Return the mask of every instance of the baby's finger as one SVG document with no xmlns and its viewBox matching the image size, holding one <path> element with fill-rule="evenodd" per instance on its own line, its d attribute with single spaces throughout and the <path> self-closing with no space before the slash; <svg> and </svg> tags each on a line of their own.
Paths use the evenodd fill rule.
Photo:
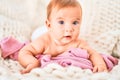
<svg viewBox="0 0 120 80">
<path fill-rule="evenodd" d="M 98 72 L 108 72 L 108 70 L 107 69 L 103 67 L 99 67 L 98 70 Z"/>
<path fill-rule="evenodd" d="M 103 72 L 104 70 L 105 69 L 99 68 L 98 67 L 98 72 Z"/>
<path fill-rule="evenodd" d="M 31 70 L 32 69 L 28 66 L 26 69 L 22 70 L 21 69 L 21 74 L 29 73 Z"/>
<path fill-rule="evenodd" d="M 108 70 L 104 70 L 104 72 L 108 72 Z"/>
<path fill-rule="evenodd" d="M 98 71 L 98 67 L 94 67 L 93 69 L 93 73 L 97 72 Z"/>
<path fill-rule="evenodd" d="M 23 74 L 30 72 L 29 71 L 25 69 L 26 70 L 22 70 L 20 71 L 22 75 Z"/>
</svg>

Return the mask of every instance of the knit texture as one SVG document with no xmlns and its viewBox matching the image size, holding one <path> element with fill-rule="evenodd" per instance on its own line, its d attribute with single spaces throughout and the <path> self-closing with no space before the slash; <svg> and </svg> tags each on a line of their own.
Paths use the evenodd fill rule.
<svg viewBox="0 0 120 80">
<path fill-rule="evenodd" d="M 30 40 L 30 36 L 31 36 L 33 30 L 39 25 L 43 25 L 44 24 L 43 13 L 45 16 L 44 12 L 45 14 L 45 9 L 41 7 L 45 7 L 43 3 L 44 2 L 42 2 L 38 0 L 15 0 L 17 1 L 13 0 L 0 0 L 0 39 L 1 39 L 8 36 L 13 36 L 19 40 L 21 41 Z"/>
<path fill-rule="evenodd" d="M 91 14 L 89 15 L 91 16 L 89 21 L 87 23 L 89 24 L 86 24 L 86 31 L 85 31 L 83 36 L 85 36 L 85 38 L 91 46 L 92 47 L 96 50 L 101 53 L 101 52 L 104 53 L 116 56 L 120 56 L 120 14 L 119 16 L 120 10 L 120 1 L 116 0 L 112 1 L 114 0 L 101 0 L 103 1 L 98 0 L 94 0 L 93 5 L 91 10 L 92 10 Z"/>
<path fill-rule="evenodd" d="M 120 10 L 120 1 L 118 0 L 80 0 L 83 7 L 83 18 L 81 30 L 81 37 L 85 38 L 91 46 L 92 47 L 98 51 L 106 54 L 115 55 L 118 57 L 120 56 L 120 14 L 119 16 Z M 23 41 L 30 40 L 31 35 L 37 27 L 40 27 L 45 25 L 46 11 L 46 5 L 47 5 L 49 1 L 47 0 L 0 0 L 0 39 L 4 39 L 2 38 L 9 36 L 13 36 L 18 39 L 16 40 Z M 111 80 L 120 80 L 120 76 L 115 74 L 120 74 L 120 63 L 116 66 L 108 73 L 104 72 L 100 73 L 92 73 L 90 70 L 86 69 L 84 70 L 80 68 L 72 66 L 68 67 L 61 67 L 60 65 L 56 64 L 50 64 L 42 69 L 41 68 L 33 69 L 30 73 L 26 74 L 20 74 L 20 70 L 24 68 L 16 61 L 14 61 L 10 59 L 5 59 L 5 60 L 0 56 L 0 80 L 50 80 Z M 1 50 L 0 53 L 1 55 Z"/>
</svg>

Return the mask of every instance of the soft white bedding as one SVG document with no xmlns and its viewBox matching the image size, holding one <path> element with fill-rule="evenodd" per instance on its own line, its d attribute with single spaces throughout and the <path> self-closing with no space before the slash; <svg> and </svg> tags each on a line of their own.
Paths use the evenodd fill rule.
<svg viewBox="0 0 120 80">
<path fill-rule="evenodd" d="M 91 46 L 92 47 L 98 51 L 98 52 L 113 55 L 120 57 L 120 14 L 119 16 L 120 10 L 120 1 L 118 0 L 91 0 L 93 1 L 85 0 L 80 0 L 83 7 L 83 20 L 81 28 L 81 33 L 80 37 L 82 37 L 86 39 Z M 46 9 L 46 5 L 47 5 L 49 1 L 47 0 L 0 0 L 0 39 L 2 39 L 7 36 L 11 35 L 13 36 L 20 41 L 26 41 L 30 40 L 32 34 L 37 27 L 40 27 L 44 25 L 46 16 L 45 15 Z M 1 56 L 0 58 L 0 80 L 120 80 L 120 75 L 119 77 L 120 71 L 120 63 L 113 68 L 109 73 L 104 72 L 100 73 L 93 73 L 89 70 L 83 70 L 79 68 L 73 66 L 64 68 L 56 64 L 51 64 L 42 69 L 38 68 L 33 70 L 29 73 L 24 75 L 19 72 L 23 68 L 20 66 L 18 62 L 11 60 L 12 59 L 4 60 Z"/>
<path fill-rule="evenodd" d="M 9 80 L 7 79 L 12 80 L 120 80 L 120 75 L 119 77 L 120 71 L 120 63 L 113 68 L 112 71 L 108 72 L 109 73 L 105 72 L 97 73 L 93 73 L 89 70 L 88 69 L 84 70 L 83 70 L 80 68 L 72 66 L 68 67 L 61 67 L 60 65 L 56 64 L 50 64 L 42 69 L 40 68 L 33 69 L 30 73 L 26 74 L 20 74 L 20 70 L 23 69 L 19 64 L 18 62 L 10 60 L 3 60 L 1 57 L 0 60 L 0 80 Z"/>
</svg>

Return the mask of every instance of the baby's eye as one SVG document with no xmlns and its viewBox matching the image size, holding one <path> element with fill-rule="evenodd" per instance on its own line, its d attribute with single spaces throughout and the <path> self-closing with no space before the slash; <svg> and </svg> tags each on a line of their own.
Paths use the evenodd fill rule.
<svg viewBox="0 0 120 80">
<path fill-rule="evenodd" d="M 59 24 L 64 24 L 64 21 L 59 21 Z"/>
<path fill-rule="evenodd" d="M 76 25 L 80 22 L 77 21 L 74 21 L 73 24 Z"/>
</svg>

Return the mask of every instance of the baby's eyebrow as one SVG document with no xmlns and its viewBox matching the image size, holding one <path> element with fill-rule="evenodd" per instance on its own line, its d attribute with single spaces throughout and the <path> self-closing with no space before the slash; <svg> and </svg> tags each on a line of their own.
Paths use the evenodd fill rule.
<svg viewBox="0 0 120 80">
<path fill-rule="evenodd" d="M 75 18 L 78 20 L 81 20 L 81 18 L 79 17 Z"/>
<path fill-rule="evenodd" d="M 79 16 L 73 16 L 73 18 L 71 19 L 77 20 L 81 20 L 81 17 Z"/>
<path fill-rule="evenodd" d="M 78 21 L 82 19 L 79 18 L 77 18 L 73 20 L 78 20 Z"/>
<path fill-rule="evenodd" d="M 63 19 L 65 18 L 59 17 L 56 19 Z"/>
</svg>

